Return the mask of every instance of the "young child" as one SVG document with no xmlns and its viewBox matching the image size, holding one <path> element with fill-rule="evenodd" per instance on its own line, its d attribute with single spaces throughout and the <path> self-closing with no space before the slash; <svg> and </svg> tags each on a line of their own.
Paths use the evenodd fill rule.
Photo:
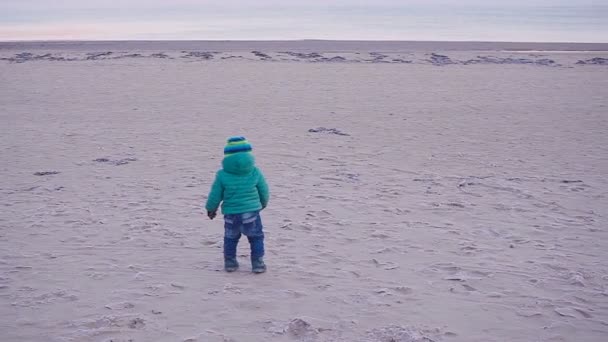
<svg viewBox="0 0 608 342">
<path fill-rule="evenodd" d="M 264 252 L 264 235 L 260 212 L 267 206 L 269 198 L 269 190 L 265 179 L 262 173 L 255 165 L 255 161 L 252 151 L 252 147 L 245 137 L 230 137 L 224 149 L 224 158 L 222 162 L 222 169 L 218 171 L 211 189 L 206 205 L 208 217 L 212 220 L 216 217 L 218 208 L 221 202 L 225 221 L 224 248 L 225 271 L 232 272 L 237 270 L 239 266 L 236 255 L 237 247 L 241 234 L 247 236 L 251 249 L 252 273 L 262 273 L 266 271 L 266 266 L 263 260 Z"/>
</svg>

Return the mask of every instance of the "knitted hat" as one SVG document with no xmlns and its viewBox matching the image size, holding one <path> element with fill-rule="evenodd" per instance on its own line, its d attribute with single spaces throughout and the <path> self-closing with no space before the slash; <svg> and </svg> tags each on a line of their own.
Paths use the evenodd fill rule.
<svg viewBox="0 0 608 342">
<path fill-rule="evenodd" d="M 228 156 L 236 153 L 245 152 L 252 152 L 252 147 L 246 139 L 245 137 L 239 136 L 234 136 L 236 137 L 231 137 L 227 140 L 227 144 L 224 149 L 224 155 Z"/>
</svg>

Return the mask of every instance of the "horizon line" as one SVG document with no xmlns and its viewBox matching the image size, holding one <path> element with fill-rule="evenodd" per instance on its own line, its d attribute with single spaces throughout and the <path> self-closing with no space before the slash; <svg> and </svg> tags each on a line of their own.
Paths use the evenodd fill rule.
<svg viewBox="0 0 608 342">
<path fill-rule="evenodd" d="M 37 39 L 27 40 L 0 40 L 0 43 L 57 43 L 102 42 L 308 42 L 379 42 L 412 43 L 497 43 L 520 44 L 583 44 L 608 45 L 608 41 L 604 42 L 585 42 L 563 41 L 521 41 L 499 40 L 422 40 L 368 39 L 327 39 L 303 38 L 301 39 L 45 39 L 41 40 Z"/>
</svg>

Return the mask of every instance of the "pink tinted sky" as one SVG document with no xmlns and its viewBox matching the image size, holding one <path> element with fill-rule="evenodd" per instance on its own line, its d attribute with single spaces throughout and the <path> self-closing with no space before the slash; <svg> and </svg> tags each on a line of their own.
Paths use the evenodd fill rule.
<svg viewBox="0 0 608 342">
<path fill-rule="evenodd" d="M 608 29 L 608 8 L 602 0 L 513 0 L 507 1 L 457 0 L 318 0 L 298 1 L 268 0 L 228 0 L 220 1 L 198 0 L 130 0 L 114 1 L 92 0 L 1 0 L 0 5 L 0 40 L 108 40 L 149 39 L 313 39 L 432 40 L 572 41 L 606 42 Z"/>
</svg>

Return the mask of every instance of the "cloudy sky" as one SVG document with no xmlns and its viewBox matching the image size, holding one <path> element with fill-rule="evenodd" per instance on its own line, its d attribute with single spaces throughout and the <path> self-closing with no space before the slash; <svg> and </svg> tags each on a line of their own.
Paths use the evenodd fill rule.
<svg viewBox="0 0 608 342">
<path fill-rule="evenodd" d="M 0 41 L 13 40 L 125 40 L 144 39 L 148 40 L 169 39 L 249 40 L 315 39 L 385 40 L 459 40 L 608 42 L 608 0 L 361 0 L 226 0 L 220 1 L 198 0 L 0 0 Z"/>
</svg>

